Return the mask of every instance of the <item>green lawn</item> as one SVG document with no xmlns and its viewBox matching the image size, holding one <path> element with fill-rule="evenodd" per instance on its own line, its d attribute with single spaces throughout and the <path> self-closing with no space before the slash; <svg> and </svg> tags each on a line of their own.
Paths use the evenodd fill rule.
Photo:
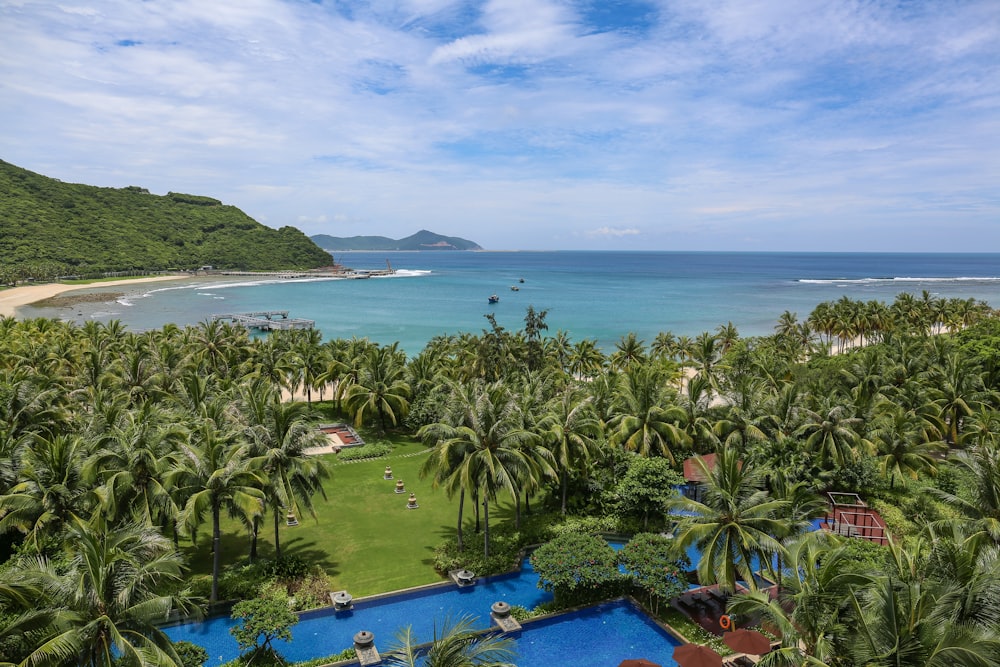
<svg viewBox="0 0 1000 667">
<path fill-rule="evenodd" d="M 330 577 L 332 590 L 346 590 L 356 597 L 441 581 L 433 567 L 433 549 L 446 538 L 455 535 L 458 499 L 449 500 L 441 489 L 432 489 L 430 479 L 420 480 L 417 473 L 427 457 L 426 448 L 418 442 L 397 439 L 398 445 L 389 457 L 359 462 L 339 463 L 335 455 L 328 455 L 332 476 L 325 484 L 327 500 L 317 497 L 317 518 L 299 517 L 300 524 L 292 528 L 281 524 L 280 535 L 283 553 L 296 554 L 323 567 Z M 225 521 L 222 554 L 225 563 L 246 563 L 249 546 L 247 530 L 234 521 Z M 199 529 L 197 548 L 188 550 L 194 575 L 211 573 L 210 523 Z M 268 516 L 262 529 L 258 548 L 260 557 L 273 558 L 273 520 Z M 471 504 L 466 501 L 467 539 L 476 539 L 472 533 Z M 416 493 L 419 509 L 406 509 L 410 491 Z M 395 482 L 399 478 L 405 482 L 406 494 L 395 494 Z M 492 523 L 510 515 L 509 507 L 494 515 L 491 511 Z M 386 465 L 392 466 L 394 481 L 382 479 Z"/>
</svg>

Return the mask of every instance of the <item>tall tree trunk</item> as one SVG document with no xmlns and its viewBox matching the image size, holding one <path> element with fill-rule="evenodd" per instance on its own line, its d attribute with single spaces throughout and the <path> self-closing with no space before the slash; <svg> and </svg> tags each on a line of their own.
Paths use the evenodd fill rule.
<svg viewBox="0 0 1000 667">
<path fill-rule="evenodd" d="M 483 503 L 484 511 L 484 558 L 490 558 L 490 544 L 489 521 L 489 499 L 488 494 L 484 494 L 484 499 Z"/>
<path fill-rule="evenodd" d="M 457 532 L 457 545 L 460 553 L 463 549 L 464 545 L 463 534 L 463 515 L 465 495 L 464 488 L 460 492 L 460 496 L 458 513 Z"/>
<path fill-rule="evenodd" d="M 477 534 L 481 532 L 480 516 L 480 512 L 479 493 L 478 488 L 473 491 L 473 495 L 472 499 L 475 506 L 475 531 Z"/>
<path fill-rule="evenodd" d="M 274 522 L 274 531 L 275 535 L 274 539 L 275 547 L 276 559 L 281 559 L 281 552 L 279 532 L 280 520 L 280 513 L 277 508 L 273 508 Z"/>
<path fill-rule="evenodd" d="M 253 564 L 257 557 L 258 537 L 259 521 L 258 517 L 254 517 L 251 521 L 250 531 L 251 533 L 251 537 L 249 559 L 250 564 Z"/>
<path fill-rule="evenodd" d="M 212 543 L 213 555 L 213 564 L 212 583 L 209 602 L 211 606 L 218 601 L 218 586 L 221 563 L 221 532 L 220 509 L 218 502 L 213 502 L 212 508 L 213 530 L 213 539 Z"/>
<path fill-rule="evenodd" d="M 561 497 L 561 512 L 564 516 L 567 512 L 567 504 L 568 482 L 568 472 L 563 469 L 561 476 L 561 487 L 562 492 Z"/>
<path fill-rule="evenodd" d="M 530 491 L 526 490 L 524 494 L 524 500 L 525 514 L 529 515 L 531 514 L 530 497 Z"/>
<path fill-rule="evenodd" d="M 520 530 L 521 506 L 521 502 L 519 494 L 515 490 L 514 494 L 515 506 L 515 530 Z"/>
</svg>

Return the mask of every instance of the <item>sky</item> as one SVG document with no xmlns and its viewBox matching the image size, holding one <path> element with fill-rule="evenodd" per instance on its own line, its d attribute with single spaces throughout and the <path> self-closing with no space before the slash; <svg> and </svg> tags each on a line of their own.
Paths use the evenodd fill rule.
<svg viewBox="0 0 1000 667">
<path fill-rule="evenodd" d="M 1000 251 L 1000 0 L 442 0 L 0 0 L 0 159 L 61 180 L 109 187 L 142 186 L 154 193 L 183 192 L 216 197 L 272 227 L 293 225 L 308 234 L 407 236 L 421 229 L 471 239 L 488 249 L 875 251 Z"/>
</svg>

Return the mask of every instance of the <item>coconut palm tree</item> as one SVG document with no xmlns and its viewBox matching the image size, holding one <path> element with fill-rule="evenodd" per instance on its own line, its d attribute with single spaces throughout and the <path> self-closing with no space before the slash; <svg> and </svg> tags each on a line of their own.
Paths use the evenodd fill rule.
<svg viewBox="0 0 1000 667">
<path fill-rule="evenodd" d="M 266 481 L 263 491 L 274 520 L 274 544 L 276 556 L 281 557 L 279 525 L 288 512 L 301 517 L 303 509 L 316 518 L 312 499 L 317 492 L 325 496 L 322 481 L 329 477 L 329 469 L 321 458 L 305 456 L 306 448 L 325 444 L 325 436 L 306 420 L 307 407 L 300 403 L 282 403 L 278 392 L 268 384 L 257 383 L 241 388 L 239 404 L 240 416 L 251 444 L 247 454 L 250 458 L 249 466 L 260 473 Z M 256 521 L 253 521 L 253 552 L 256 545 Z"/>
<path fill-rule="evenodd" d="M 683 510 L 676 540 L 681 550 L 692 544 L 698 544 L 702 555 L 697 567 L 699 581 L 703 584 L 717 583 L 723 590 L 734 591 L 739 580 L 754 590 L 757 586 L 754 569 L 772 570 L 772 557 L 783 549 L 776 536 L 789 534 L 789 523 L 779 517 L 787 503 L 770 497 L 762 487 L 763 480 L 750 464 L 740 460 L 735 451 L 724 449 L 716 454 L 715 465 L 711 470 L 700 456 L 694 459 L 704 479 L 702 502 L 681 496 L 667 501 L 668 509 Z"/>
<path fill-rule="evenodd" d="M 183 428 L 168 421 L 173 416 L 151 403 L 145 403 L 138 410 L 123 412 L 99 440 L 101 446 L 88 457 L 83 467 L 83 475 L 101 486 L 97 491 L 105 520 L 112 524 L 131 519 L 145 525 L 172 529 L 179 511 L 163 482 L 166 472 L 174 461 L 177 448 L 186 434 Z"/>
<path fill-rule="evenodd" d="M 806 422 L 796 431 L 796 436 L 801 437 L 804 448 L 812 453 L 819 465 L 830 464 L 843 467 L 859 459 L 862 453 L 869 453 L 872 448 L 871 443 L 863 439 L 856 429 L 861 429 L 862 419 L 849 416 L 846 409 L 839 405 L 824 407 L 820 406 L 817 410 L 805 409 Z"/>
<path fill-rule="evenodd" d="M 996 555 L 992 556 L 987 568 L 992 570 L 984 581 L 970 589 L 924 575 L 919 545 L 907 551 L 891 540 L 889 546 L 893 564 L 888 573 L 875 579 L 870 585 L 852 592 L 852 603 L 858 620 L 852 626 L 850 649 L 856 663 L 878 667 L 951 667 L 1000 666 L 1000 641 L 995 631 L 1000 618 L 1000 601 L 997 597 Z M 967 616 L 963 611 L 969 608 L 961 602 L 961 598 L 979 597 L 973 614 Z M 983 582 L 991 596 L 980 596 Z"/>
<path fill-rule="evenodd" d="M 840 651 L 838 639 L 845 636 L 851 590 L 871 582 L 870 576 L 846 568 L 850 558 L 848 549 L 838 545 L 835 536 L 822 532 L 804 533 L 786 546 L 787 555 L 777 596 L 773 597 L 766 591 L 752 591 L 736 594 L 729 601 L 728 612 L 745 617 L 757 617 L 775 627 L 781 638 L 781 647 L 768 653 L 760 663 L 765 666 L 788 665 L 820 665 L 833 664 Z"/>
<path fill-rule="evenodd" d="M 90 486 L 83 477 L 82 467 L 89 445 L 81 435 L 72 434 L 44 437 L 32 434 L 26 437 L 16 483 L 0 499 L 0 534 L 15 531 L 26 535 L 26 544 L 38 552 L 42 552 L 46 540 L 58 536 L 74 516 L 87 516 L 97 504 L 97 498 Z"/>
<path fill-rule="evenodd" d="M 645 456 L 664 456 L 675 464 L 675 452 L 690 445 L 691 439 L 681 426 L 686 414 L 679 406 L 666 404 L 665 387 L 661 372 L 654 365 L 634 365 L 622 376 L 615 403 L 615 415 L 608 424 L 612 443 Z"/>
<path fill-rule="evenodd" d="M 876 444 L 882 473 L 890 482 L 890 486 L 894 486 L 896 481 L 905 478 L 915 479 L 923 472 L 934 474 L 938 470 L 933 456 L 947 446 L 941 440 L 940 420 L 922 416 L 913 410 L 906 410 L 901 406 L 886 401 L 879 404 L 875 418 L 870 425 L 869 438 Z"/>
<path fill-rule="evenodd" d="M 34 614 L 33 628 L 22 635 L 24 641 L 7 646 L 28 645 L 27 654 L 7 657 L 10 663 L 25 667 L 32 665 L 111 667 L 115 665 L 133 665 L 147 667 L 174 667 L 180 663 L 171 641 L 159 628 L 172 610 L 191 611 L 190 600 L 185 594 L 175 595 L 165 592 L 176 587 L 183 580 L 182 559 L 167 539 L 151 528 L 137 525 L 120 526 L 112 531 L 101 530 L 75 517 L 68 531 L 64 545 L 69 555 L 68 565 L 60 568 L 44 559 L 17 563 L 11 578 L 30 584 L 38 596 L 31 600 L 32 606 L 42 614 Z M 39 627 L 37 620 L 49 621 Z"/>
<path fill-rule="evenodd" d="M 561 512 L 566 515 L 568 483 L 570 472 L 583 473 L 600 451 L 599 440 L 602 425 L 593 410 L 590 397 L 586 396 L 582 391 L 568 388 L 548 402 L 543 416 L 539 424 L 543 444 L 551 452 L 559 478 L 561 497 Z"/>
<path fill-rule="evenodd" d="M 576 378 L 588 379 L 596 376 L 603 370 L 606 360 L 593 339 L 584 339 L 573 345 L 570 355 L 569 364 L 569 372 Z"/>
<path fill-rule="evenodd" d="M 344 401 L 345 407 L 354 417 L 355 426 L 362 425 L 367 414 L 374 412 L 378 419 L 380 429 L 385 432 L 389 423 L 395 426 L 406 414 L 409 408 L 410 387 L 406 380 L 405 369 L 402 356 L 395 344 L 385 347 L 372 347 L 368 349 L 361 361 L 357 379 L 347 390 Z"/>
<path fill-rule="evenodd" d="M 251 466 L 249 456 L 250 444 L 240 440 L 238 430 L 223 414 L 222 399 L 216 399 L 206 406 L 207 416 L 196 421 L 191 430 L 190 441 L 181 445 L 178 459 L 167 474 L 165 484 L 175 492 L 179 506 L 183 504 L 178 521 L 193 536 L 207 513 L 212 524 L 212 544 L 213 560 L 210 604 L 218 600 L 218 581 L 221 568 L 221 516 L 223 509 L 248 523 L 261 512 L 264 495 L 260 489 L 267 485 L 263 475 Z"/>
<path fill-rule="evenodd" d="M 644 341 L 637 338 L 635 332 L 630 332 L 619 340 L 615 345 L 615 352 L 612 353 L 609 360 L 611 367 L 616 370 L 623 371 L 629 369 L 635 365 L 643 365 L 647 358 Z"/>
<path fill-rule="evenodd" d="M 485 384 L 481 382 L 467 385 L 454 394 L 456 409 L 452 422 L 440 422 L 421 427 L 418 436 L 438 442 L 430 457 L 452 471 L 447 477 L 454 489 L 463 489 L 475 498 L 482 498 L 484 510 L 484 555 L 489 558 L 490 541 L 489 524 L 489 505 L 503 489 L 514 497 L 520 490 L 516 483 L 531 469 L 531 463 L 519 445 L 534 436 L 522 429 L 522 422 L 509 389 L 501 383 Z"/>
<path fill-rule="evenodd" d="M 963 494 L 954 494 L 936 488 L 931 491 L 962 514 L 970 534 L 977 534 L 984 538 L 1000 544 L 1000 448 L 984 445 L 978 445 L 968 450 L 955 454 L 953 460 L 968 474 L 971 488 L 967 488 Z"/>
<path fill-rule="evenodd" d="M 949 356 L 944 366 L 934 373 L 933 388 L 931 393 L 946 419 L 948 427 L 947 432 L 947 441 L 951 444 L 958 443 L 961 437 L 961 430 L 963 421 L 974 414 L 990 397 L 990 393 L 986 391 L 978 374 L 972 364 L 955 353 Z"/>
<path fill-rule="evenodd" d="M 455 621 L 445 618 L 439 635 L 435 624 L 434 636 L 429 646 L 423 647 L 414 635 L 410 626 L 403 629 L 397 634 L 397 643 L 385 656 L 386 664 L 395 667 L 514 667 L 511 661 L 515 657 L 514 640 L 497 633 L 482 633 L 476 628 L 472 617 L 464 616 Z"/>
</svg>

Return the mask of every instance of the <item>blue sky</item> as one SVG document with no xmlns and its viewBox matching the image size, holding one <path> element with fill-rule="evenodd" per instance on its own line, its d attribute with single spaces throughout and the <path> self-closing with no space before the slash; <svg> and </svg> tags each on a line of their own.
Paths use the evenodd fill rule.
<svg viewBox="0 0 1000 667">
<path fill-rule="evenodd" d="M 158 194 L 177 191 L 215 196 L 271 226 L 294 225 L 309 234 L 406 236 L 422 228 L 473 239 L 489 249 L 600 249 L 914 251 L 1000 251 L 1000 3 L 995 0 L 663 0 L 311 1 L 302 0 L 0 0 L 0 159 L 65 181 L 115 187 L 141 185 Z"/>
</svg>

